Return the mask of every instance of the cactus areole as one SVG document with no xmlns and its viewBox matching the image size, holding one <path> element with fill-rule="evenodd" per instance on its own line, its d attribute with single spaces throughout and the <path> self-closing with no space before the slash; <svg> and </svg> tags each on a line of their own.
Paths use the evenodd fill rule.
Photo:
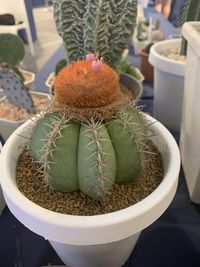
<svg viewBox="0 0 200 267">
<path fill-rule="evenodd" d="M 120 90 L 119 78 L 116 72 L 106 64 L 98 60 L 87 54 L 86 60 L 78 61 L 63 68 L 56 77 L 54 85 L 55 89 L 55 93 L 50 110 L 37 120 L 32 132 L 29 146 L 32 156 L 36 161 L 41 163 L 41 168 L 44 173 L 45 180 L 49 185 L 58 190 L 65 192 L 79 190 L 91 197 L 98 200 L 103 200 L 109 192 L 113 183 L 130 182 L 136 177 L 142 169 L 144 157 L 144 149 L 147 136 L 147 131 L 146 122 L 140 111 L 134 106 L 124 100 Z"/>
</svg>

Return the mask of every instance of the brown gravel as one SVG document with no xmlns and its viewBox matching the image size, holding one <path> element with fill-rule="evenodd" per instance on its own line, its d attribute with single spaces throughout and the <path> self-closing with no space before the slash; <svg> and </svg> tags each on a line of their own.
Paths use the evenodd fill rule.
<svg viewBox="0 0 200 267">
<path fill-rule="evenodd" d="M 123 85 L 121 85 L 120 88 L 121 88 L 121 92 L 130 100 L 128 101 L 132 101 L 136 99 L 136 97 L 133 92 L 133 91 L 130 90 L 130 89 Z"/>
<path fill-rule="evenodd" d="M 14 121 L 25 120 L 35 115 L 35 114 L 27 112 L 25 108 L 15 106 L 10 100 L 6 99 L 1 102 L 0 103 L 0 118 L 1 118 Z M 45 105 L 49 100 L 47 97 L 32 95 L 32 100 L 33 98 L 34 105 L 36 108 L 36 113 L 40 112 L 44 107 Z"/>
<path fill-rule="evenodd" d="M 160 54 L 169 59 L 171 59 L 177 61 L 179 61 L 185 63 L 186 61 L 186 56 L 184 55 L 180 55 L 179 51 L 171 51 L 171 49 L 169 49 L 165 51 L 165 53 Z"/>
<path fill-rule="evenodd" d="M 161 156 L 156 147 L 149 141 L 150 150 L 154 153 L 150 156 L 146 157 L 144 170 L 137 179 L 130 183 L 126 184 L 114 184 L 106 200 L 102 202 L 95 201 L 80 192 L 74 192 L 64 193 L 55 191 L 47 185 L 45 183 L 43 177 L 36 174 L 39 166 L 35 163 L 33 161 L 27 149 L 22 152 L 17 164 L 16 175 L 17 184 L 20 191 L 29 199 L 39 205 L 47 209 L 61 213 L 76 215 L 94 215 L 112 212 L 131 206 L 149 195 L 160 183 L 163 177 L 163 165 Z"/>
</svg>

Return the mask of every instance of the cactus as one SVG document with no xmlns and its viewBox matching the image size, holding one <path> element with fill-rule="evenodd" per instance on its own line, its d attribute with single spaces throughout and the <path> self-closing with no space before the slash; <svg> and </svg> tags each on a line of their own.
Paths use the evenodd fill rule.
<svg viewBox="0 0 200 267">
<path fill-rule="evenodd" d="M 6 67 L 13 69 L 16 73 L 22 77 L 20 72 L 18 68 L 17 67 L 18 64 L 23 60 L 25 53 L 24 45 L 21 39 L 16 35 L 8 33 L 2 33 L 4 34 L 0 34 L 0 60 L 1 62 L 6 64 Z"/>
<path fill-rule="evenodd" d="M 134 26 L 136 22 L 137 8 L 137 0 L 92 0 L 88 1 L 78 0 L 53 0 L 54 8 L 54 16 L 57 30 L 60 36 L 62 37 L 66 51 L 66 60 L 68 65 L 78 60 L 83 60 L 86 54 L 91 52 L 95 54 L 99 52 L 100 57 L 103 57 L 105 62 L 115 69 L 118 69 L 118 67 L 122 54 L 133 34 Z"/>
<path fill-rule="evenodd" d="M 0 67 L 0 86 L 3 90 L 5 95 L 6 95 L 14 105 L 24 108 L 29 112 L 34 113 L 35 111 L 33 101 L 30 94 L 28 90 L 21 79 L 16 73 L 11 70 L 4 68 Z"/>
<path fill-rule="evenodd" d="M 186 0 L 184 6 L 183 10 L 182 11 L 181 20 L 181 24 L 185 23 L 183 22 L 194 21 L 199 21 L 200 19 L 200 0 L 195 0 L 197 1 L 191 0 Z M 182 55 L 186 55 L 187 47 L 187 42 L 183 37 L 182 40 L 180 54 Z"/>
<path fill-rule="evenodd" d="M 55 68 L 55 75 L 57 75 L 62 68 L 64 68 L 67 64 L 67 63 L 66 59 L 62 59 L 58 61 Z"/>
<path fill-rule="evenodd" d="M 101 109 L 105 110 L 119 100 L 121 96 L 119 85 L 119 78 L 116 72 L 103 62 L 87 57 L 87 60 L 77 62 L 64 67 L 56 76 L 54 85 L 55 93 L 53 100 L 52 109 L 43 116 L 37 120 L 33 128 L 32 134 L 28 145 L 32 156 L 35 160 L 41 164 L 41 169 L 44 174 L 45 180 L 49 185 L 57 190 L 65 192 L 80 190 L 85 194 L 97 200 L 103 200 L 114 182 L 129 182 L 136 178 L 143 167 L 145 145 L 148 133 L 144 117 L 136 107 L 128 103 L 111 114 L 108 118 L 104 118 L 104 113 L 100 116 L 96 116 L 98 108 L 101 115 Z M 68 111 L 72 108 L 76 108 L 82 114 L 83 110 L 88 109 L 89 116 L 76 117 L 71 116 Z"/>
</svg>

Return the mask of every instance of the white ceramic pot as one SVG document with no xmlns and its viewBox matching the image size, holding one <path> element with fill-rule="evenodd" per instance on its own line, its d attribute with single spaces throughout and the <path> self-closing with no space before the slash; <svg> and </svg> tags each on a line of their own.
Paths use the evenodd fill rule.
<svg viewBox="0 0 200 267">
<path fill-rule="evenodd" d="M 0 118 L 0 133 L 4 141 L 6 141 L 9 136 L 10 136 L 12 132 L 16 130 L 19 126 L 25 122 L 25 120 L 15 121 L 9 120 L 2 118 Z M 46 98 L 50 96 L 48 94 L 34 91 L 30 91 L 31 95 L 36 95 L 41 97 L 42 98 Z M 6 98 L 6 96 L 2 96 L 4 97 L 0 98 L 0 102 L 5 100 Z"/>
<path fill-rule="evenodd" d="M 17 187 L 15 179 L 15 173 L 16 163 L 19 156 L 19 148 L 25 141 L 21 134 L 25 135 L 28 131 L 29 127 L 33 122 L 30 120 L 18 128 L 9 138 L 3 148 L 0 158 L 0 164 L 1 168 L 0 179 L 6 202 L 9 208 L 16 218 L 32 231 L 48 239 L 55 250 L 65 264 L 74 267 L 119 267 L 123 265 L 131 253 L 133 249 L 141 231 L 160 217 L 170 204 L 175 194 L 178 182 L 178 178 L 180 166 L 180 161 L 179 150 L 174 139 L 167 129 L 160 123 L 155 121 L 152 117 L 147 116 L 149 120 L 153 123 L 152 128 L 156 134 L 152 139 L 159 149 L 162 155 L 164 166 L 164 178 L 160 185 L 147 197 L 138 203 L 130 207 L 111 213 L 93 216 L 75 216 L 58 213 L 42 208 L 28 199 L 21 193 Z"/>
<path fill-rule="evenodd" d="M 183 92 L 184 88 L 185 63 L 168 58 L 162 55 L 163 53 L 166 54 L 166 51 L 178 51 L 179 53 L 180 47 L 181 39 L 170 39 L 163 41 L 159 42 L 153 45 L 150 50 L 149 61 L 154 67 L 154 116 L 167 127 L 173 130 L 178 131 L 180 130 L 181 117 L 182 105 Z"/>
<path fill-rule="evenodd" d="M 1 184 L 0 186 L 0 214 L 1 216 L 2 212 L 6 205 L 3 195 L 1 187 Z M 0 143 L 0 152 L 1 154 L 2 146 L 1 141 Z"/>
<path fill-rule="evenodd" d="M 188 22 L 183 25 L 182 33 L 188 42 L 187 59 L 186 65 L 185 80 L 185 84 L 183 100 L 182 115 L 181 129 L 180 140 L 180 146 L 183 169 L 184 171 L 190 197 L 192 201 L 199 204 L 200 202 L 200 166 L 199 162 L 200 154 L 200 125 L 199 121 L 200 107 L 199 103 L 200 95 L 200 87 L 199 89 L 200 81 L 200 22 Z"/>
</svg>

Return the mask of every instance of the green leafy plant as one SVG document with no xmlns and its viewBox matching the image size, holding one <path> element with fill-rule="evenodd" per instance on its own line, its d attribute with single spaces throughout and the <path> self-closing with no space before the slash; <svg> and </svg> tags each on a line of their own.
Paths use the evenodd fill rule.
<svg viewBox="0 0 200 267">
<path fill-rule="evenodd" d="M 183 10 L 182 11 L 181 20 L 181 24 L 182 24 L 189 21 L 200 21 L 200 0 L 186 0 L 184 6 Z M 187 42 L 183 37 L 182 40 L 180 54 L 182 55 L 186 55 L 187 47 Z"/>
<path fill-rule="evenodd" d="M 119 73 L 126 73 L 136 78 L 137 79 L 139 79 L 140 78 L 136 69 L 132 65 L 128 63 L 126 59 L 124 59 L 120 61 L 119 68 Z"/>
</svg>

